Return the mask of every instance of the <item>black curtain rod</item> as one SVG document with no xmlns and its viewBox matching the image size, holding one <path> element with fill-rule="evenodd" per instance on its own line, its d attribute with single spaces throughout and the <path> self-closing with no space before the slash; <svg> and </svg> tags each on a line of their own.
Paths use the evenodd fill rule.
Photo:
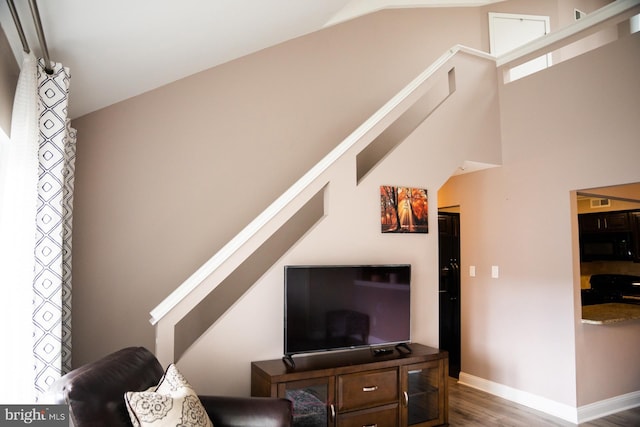
<svg viewBox="0 0 640 427">
<path fill-rule="evenodd" d="M 53 72 L 45 37 L 36 0 L 29 0 L 32 15 L 36 31 L 39 41 L 45 63 L 45 70 L 48 74 L 52 74 Z M 30 49 L 18 14 L 13 0 L 6 0 L 11 13 L 23 47 L 24 52 L 29 53 Z"/>
</svg>

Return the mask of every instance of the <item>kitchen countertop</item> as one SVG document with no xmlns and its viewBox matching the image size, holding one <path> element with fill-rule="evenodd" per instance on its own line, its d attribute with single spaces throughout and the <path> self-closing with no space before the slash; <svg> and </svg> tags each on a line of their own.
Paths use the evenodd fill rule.
<svg viewBox="0 0 640 427">
<path fill-rule="evenodd" d="M 582 309 L 582 323 L 593 324 L 610 324 L 624 321 L 640 319 L 640 304 L 610 303 L 606 303 L 604 304 L 598 304 L 583 306 Z"/>
</svg>

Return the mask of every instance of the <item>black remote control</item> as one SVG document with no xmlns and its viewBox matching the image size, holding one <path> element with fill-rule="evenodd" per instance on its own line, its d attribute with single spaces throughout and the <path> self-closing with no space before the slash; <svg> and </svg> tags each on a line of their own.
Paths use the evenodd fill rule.
<svg viewBox="0 0 640 427">
<path fill-rule="evenodd" d="M 389 354 L 393 353 L 393 349 L 385 348 L 376 348 L 378 349 L 373 349 L 373 352 L 374 356 L 388 355 Z"/>
</svg>

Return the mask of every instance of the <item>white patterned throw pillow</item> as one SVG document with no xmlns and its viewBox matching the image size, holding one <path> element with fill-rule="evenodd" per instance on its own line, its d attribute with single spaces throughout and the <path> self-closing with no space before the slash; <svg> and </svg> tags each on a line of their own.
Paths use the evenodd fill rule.
<svg viewBox="0 0 640 427">
<path fill-rule="evenodd" d="M 167 426 L 184 427 L 214 427 L 208 416 L 195 391 L 173 364 L 171 363 L 157 386 L 141 392 L 126 392 L 125 400 L 132 424 L 136 427 L 163 427 Z"/>
</svg>

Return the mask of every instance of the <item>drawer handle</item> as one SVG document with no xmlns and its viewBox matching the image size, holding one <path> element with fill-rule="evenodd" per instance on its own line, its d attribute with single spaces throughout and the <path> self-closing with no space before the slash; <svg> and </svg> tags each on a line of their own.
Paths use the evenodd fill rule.
<svg viewBox="0 0 640 427">
<path fill-rule="evenodd" d="M 378 386 L 370 386 L 366 387 L 363 387 L 363 392 L 372 392 L 378 390 Z"/>
<path fill-rule="evenodd" d="M 364 425 L 361 427 L 377 427 L 377 424 L 369 424 L 368 425 Z"/>
</svg>

